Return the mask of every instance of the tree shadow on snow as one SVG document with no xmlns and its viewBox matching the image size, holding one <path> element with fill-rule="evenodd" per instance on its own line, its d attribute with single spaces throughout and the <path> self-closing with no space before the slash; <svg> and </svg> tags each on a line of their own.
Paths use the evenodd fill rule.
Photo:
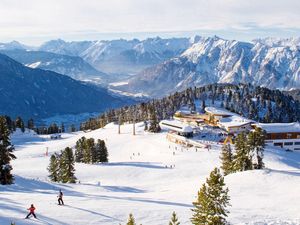
<svg viewBox="0 0 300 225">
<path fill-rule="evenodd" d="M 269 149 L 264 150 L 269 153 L 271 155 L 276 157 L 278 161 L 279 161 L 291 167 L 293 167 L 296 169 L 300 169 L 300 152 L 284 151 L 286 150 L 280 149 L 273 149 L 271 150 Z"/>
<path fill-rule="evenodd" d="M 298 170 L 281 170 L 271 169 L 267 169 L 271 172 L 278 173 L 287 175 L 296 176 L 300 176 L 300 169 Z"/>
<path fill-rule="evenodd" d="M 44 181 L 36 179 L 26 178 L 18 176 L 15 176 L 15 183 L 11 185 L 8 185 L 2 186 L 1 191 L 12 192 L 32 193 L 49 194 L 53 194 L 53 192 L 57 192 L 60 189 L 68 193 L 68 194 L 76 196 L 76 195 L 81 194 L 77 192 L 72 190 L 68 190 L 69 186 L 65 184 L 57 183 L 51 183 Z"/>
</svg>

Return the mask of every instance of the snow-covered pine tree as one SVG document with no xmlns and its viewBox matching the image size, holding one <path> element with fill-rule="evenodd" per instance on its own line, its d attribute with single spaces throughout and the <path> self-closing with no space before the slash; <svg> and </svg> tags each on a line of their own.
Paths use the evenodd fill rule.
<svg viewBox="0 0 300 225">
<path fill-rule="evenodd" d="M 191 219 L 192 224 L 197 225 L 224 225 L 227 223 L 226 220 L 227 215 L 229 212 L 226 208 L 229 204 L 230 196 L 229 198 L 228 192 L 229 192 L 228 188 L 225 188 L 224 178 L 221 174 L 219 169 L 215 168 L 210 174 L 209 178 L 206 179 L 206 183 L 202 185 L 199 191 L 197 200 L 193 203 L 194 207 L 192 210 L 194 213 Z"/>
<path fill-rule="evenodd" d="M 128 221 L 126 225 L 136 225 L 134 216 L 132 216 L 134 215 L 130 213 L 129 216 Z"/>
<path fill-rule="evenodd" d="M 62 151 L 60 158 L 60 181 L 64 183 L 75 183 L 76 181 L 74 163 L 74 158 L 72 148 L 68 147 L 66 147 L 65 150 Z"/>
<path fill-rule="evenodd" d="M 10 132 L 7 125 L 5 117 L 1 116 L 0 117 L 0 183 L 3 185 L 12 184 L 14 180 L 14 178 L 12 174 L 11 175 L 12 166 L 10 165 L 10 161 L 17 158 L 15 156 L 13 153 L 14 148 L 10 141 Z"/>
<path fill-rule="evenodd" d="M 256 127 L 254 131 L 250 132 L 248 136 L 248 144 L 254 156 L 256 162 L 253 163 L 255 169 L 260 169 L 264 168 L 263 158 L 264 154 L 265 140 L 265 133 L 261 128 L 257 127 Z"/>
<path fill-rule="evenodd" d="M 104 140 L 98 140 L 98 141 L 100 145 L 99 160 L 98 158 L 99 162 L 103 163 L 108 162 L 108 151 Z"/>
<path fill-rule="evenodd" d="M 220 159 L 221 159 L 221 164 L 222 162 L 221 168 L 223 171 L 224 175 L 227 175 L 233 172 L 233 156 L 232 151 L 230 145 L 231 144 L 224 144 L 222 147 Z"/>
<path fill-rule="evenodd" d="M 241 171 L 250 170 L 253 168 L 252 161 L 251 149 L 250 148 L 247 141 L 247 137 L 245 133 L 244 132 L 239 134 L 238 134 L 235 140 L 235 154 L 233 158 L 233 170 L 236 171 Z"/>
<path fill-rule="evenodd" d="M 161 128 L 160 128 L 156 113 L 155 107 L 153 106 L 149 108 L 150 120 L 150 125 L 148 131 L 155 133 L 157 133 L 161 131 Z"/>
<path fill-rule="evenodd" d="M 58 182 L 59 180 L 59 155 L 57 154 L 52 154 L 50 158 L 50 163 L 47 169 L 48 169 L 49 173 L 49 178 L 54 182 Z"/>
<path fill-rule="evenodd" d="M 180 225 L 180 221 L 179 223 L 178 218 L 174 210 L 172 214 L 171 221 L 170 220 L 169 225 Z"/>
</svg>

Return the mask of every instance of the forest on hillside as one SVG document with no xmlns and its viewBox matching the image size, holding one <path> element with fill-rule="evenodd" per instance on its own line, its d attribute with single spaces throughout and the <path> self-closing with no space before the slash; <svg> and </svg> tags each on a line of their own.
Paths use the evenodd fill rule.
<svg viewBox="0 0 300 225">
<path fill-rule="evenodd" d="M 197 87 L 189 88 L 184 91 L 175 93 L 160 99 L 155 99 L 137 104 L 109 110 L 95 118 L 91 118 L 87 121 L 81 124 L 80 129 L 83 130 L 100 128 L 111 122 L 136 122 L 168 119 L 172 118 L 173 114 L 183 106 L 187 106 L 191 111 L 198 112 L 202 112 L 206 105 L 214 105 L 215 101 L 221 102 L 221 106 L 231 111 L 248 118 L 261 122 L 269 123 L 270 122 L 291 122 L 300 121 L 300 102 L 278 90 L 272 90 L 262 87 L 256 87 L 249 84 L 212 84 L 201 87 Z M 200 109 L 196 109 L 195 104 L 196 100 L 201 101 L 201 105 Z"/>
</svg>

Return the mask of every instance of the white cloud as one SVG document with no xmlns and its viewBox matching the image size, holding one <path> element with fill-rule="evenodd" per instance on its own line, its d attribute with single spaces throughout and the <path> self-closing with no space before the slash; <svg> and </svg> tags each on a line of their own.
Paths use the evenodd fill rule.
<svg viewBox="0 0 300 225">
<path fill-rule="evenodd" d="M 42 40 L 61 37 L 78 38 L 78 33 L 91 32 L 97 33 L 150 32 L 197 30 L 235 30 L 260 29 L 272 29 L 276 28 L 281 29 L 294 29 L 299 30 L 300 26 L 300 0 L 294 0 L 182 0 L 74 0 L 28 0 L 24 1 L 16 0 L 0 0 L 0 40 L 10 40 L 14 39 L 35 42 Z"/>
</svg>

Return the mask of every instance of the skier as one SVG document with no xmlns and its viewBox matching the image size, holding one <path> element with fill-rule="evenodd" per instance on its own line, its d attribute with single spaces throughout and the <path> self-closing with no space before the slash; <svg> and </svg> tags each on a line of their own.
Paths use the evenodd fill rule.
<svg viewBox="0 0 300 225">
<path fill-rule="evenodd" d="M 61 190 L 62 189 L 60 189 L 58 197 L 58 204 L 61 205 L 61 204 L 64 205 L 63 198 L 62 200 L 63 196 L 63 194 Z"/>
<path fill-rule="evenodd" d="M 28 208 L 29 212 L 29 213 L 26 217 L 27 220 L 31 214 L 32 216 L 33 214 L 34 218 L 37 218 L 34 212 L 35 210 L 35 208 L 33 204 L 32 203 L 30 208 Z"/>
</svg>

